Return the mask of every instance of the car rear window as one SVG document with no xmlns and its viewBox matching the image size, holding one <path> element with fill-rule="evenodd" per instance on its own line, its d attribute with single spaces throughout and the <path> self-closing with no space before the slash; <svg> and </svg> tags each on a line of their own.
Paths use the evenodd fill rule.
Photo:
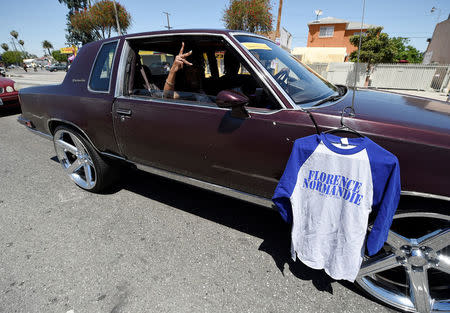
<svg viewBox="0 0 450 313">
<path fill-rule="evenodd" d="M 112 70 L 113 62 L 117 44 L 117 41 L 104 44 L 98 54 L 92 71 L 90 80 L 89 85 L 90 89 L 94 91 L 108 92 L 109 88 Z"/>
</svg>

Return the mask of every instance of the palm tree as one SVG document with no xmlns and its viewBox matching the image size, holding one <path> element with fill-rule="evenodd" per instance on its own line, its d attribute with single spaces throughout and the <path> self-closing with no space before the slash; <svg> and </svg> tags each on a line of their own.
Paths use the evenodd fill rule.
<svg viewBox="0 0 450 313">
<path fill-rule="evenodd" d="M 1 47 L 4 51 L 8 51 L 9 49 L 9 48 L 8 44 L 4 43 L 3 43 L 0 45 Z"/>
<path fill-rule="evenodd" d="M 10 35 L 16 39 L 17 41 L 18 35 L 19 35 L 17 31 L 13 30 L 10 32 Z"/>
<path fill-rule="evenodd" d="M 18 42 L 20 45 L 20 47 L 23 53 L 25 54 L 24 45 L 24 41 L 22 40 L 18 40 Z"/>
<path fill-rule="evenodd" d="M 10 34 L 13 38 L 12 37 L 12 41 L 14 48 L 14 50 L 17 51 L 16 44 L 15 46 L 15 41 L 13 40 L 17 40 L 18 36 L 19 35 L 17 31 L 13 30 L 10 33 Z"/>
<path fill-rule="evenodd" d="M 45 40 L 42 42 L 42 46 L 43 48 L 48 50 L 48 55 L 51 55 L 50 49 L 53 49 L 53 46 L 49 41 Z"/>
</svg>

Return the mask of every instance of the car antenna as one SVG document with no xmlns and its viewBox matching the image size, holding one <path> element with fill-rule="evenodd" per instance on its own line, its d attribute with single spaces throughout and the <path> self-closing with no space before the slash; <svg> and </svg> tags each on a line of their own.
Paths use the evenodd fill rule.
<svg viewBox="0 0 450 313">
<path fill-rule="evenodd" d="M 355 95 L 356 91 L 357 78 L 359 70 L 360 54 L 362 38 L 362 32 L 364 19 L 365 9 L 365 0 L 363 0 L 362 16 L 360 28 L 359 39 L 359 44 L 357 54 L 357 61 L 355 71 L 354 83 L 353 90 L 351 108 L 353 113 L 354 114 L 350 113 L 350 116 L 355 115 L 354 104 Z"/>
</svg>

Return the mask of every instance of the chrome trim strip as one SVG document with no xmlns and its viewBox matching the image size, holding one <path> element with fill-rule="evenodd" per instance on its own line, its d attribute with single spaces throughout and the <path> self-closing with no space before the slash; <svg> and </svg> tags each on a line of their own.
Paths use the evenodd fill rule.
<svg viewBox="0 0 450 313">
<path fill-rule="evenodd" d="M 125 40 L 140 39 L 146 38 L 161 37 L 173 36 L 180 35 L 206 35 L 221 36 L 225 36 L 224 34 L 207 32 L 174 32 L 172 33 L 162 33 L 150 35 L 145 35 L 126 37 Z"/>
<path fill-rule="evenodd" d="M 33 133 L 41 137 L 51 141 L 53 140 L 53 137 L 50 135 L 42 132 L 35 129 L 34 129 L 27 127 L 25 128 L 27 129 Z"/>
<path fill-rule="evenodd" d="M 230 32 L 229 34 L 233 36 L 242 35 L 253 37 L 255 37 L 263 39 L 268 40 L 276 44 L 276 43 L 271 40 L 268 38 L 258 34 L 243 32 L 237 31 L 235 32 Z"/>
<path fill-rule="evenodd" d="M 131 162 L 133 164 L 139 169 L 149 173 L 168 178 L 173 180 L 218 193 L 238 199 L 242 200 L 262 206 L 269 208 L 273 208 L 273 204 L 271 200 L 266 198 L 253 195 L 230 188 L 188 177 L 175 173 L 149 166 Z"/>
<path fill-rule="evenodd" d="M 210 33 L 172 33 L 168 34 L 146 35 L 133 37 L 129 37 L 125 38 L 125 41 L 134 39 L 153 38 L 157 37 L 183 35 L 183 36 L 208 35 L 217 37 L 221 37 L 227 41 L 227 43 L 231 45 L 241 56 L 252 69 L 254 73 L 258 76 L 261 81 L 271 93 L 278 102 L 282 108 L 282 109 L 271 112 L 266 113 L 256 112 L 254 113 L 263 114 L 272 114 L 279 111 L 283 109 L 287 109 L 280 97 L 276 93 L 273 88 L 269 86 L 265 78 L 260 71 L 258 71 L 252 63 L 248 61 L 248 59 L 230 38 L 224 34 Z M 122 63 L 118 69 L 123 71 L 124 64 Z M 291 101 L 289 97 L 287 97 L 288 101 Z M 118 97 L 124 93 L 121 94 L 115 96 Z M 125 77 L 121 77 L 122 81 Z M 118 84 L 122 82 L 117 81 Z M 262 66 L 261 67 L 268 73 Z M 256 64 L 260 64 L 257 61 Z M 269 74 L 270 78 L 272 76 Z M 294 108 L 296 106 L 291 106 Z"/>
<path fill-rule="evenodd" d="M 127 96 L 117 96 L 117 99 L 133 100 L 137 101 L 150 102 L 155 102 L 164 104 L 171 103 L 182 106 L 195 107 L 199 107 L 209 109 L 225 111 L 229 111 L 232 109 L 226 108 L 221 108 L 214 105 L 206 105 L 198 104 L 195 102 L 189 103 L 181 102 L 177 102 L 176 99 L 164 99 L 149 97 L 135 95 Z M 268 115 L 276 113 L 288 109 L 281 109 L 275 110 L 268 112 L 264 112 L 258 111 L 258 108 L 246 107 L 249 113 L 256 114 L 264 115 Z"/>
<path fill-rule="evenodd" d="M 226 171 L 242 175 L 248 176 L 250 177 L 264 180 L 277 183 L 280 181 L 274 178 L 260 175 L 252 173 L 241 171 L 230 168 L 225 167 L 218 165 L 212 165 L 212 167 L 217 169 Z"/>
<path fill-rule="evenodd" d="M 121 69 L 125 69 L 127 57 L 130 50 L 130 47 L 127 40 L 125 40 L 122 47 L 121 54 L 118 66 L 117 74 L 116 79 L 116 84 L 114 96 L 116 98 L 123 94 L 123 88 L 125 76 L 124 70 L 118 70 Z"/>
<path fill-rule="evenodd" d="M 120 99 L 124 99 L 140 101 L 147 102 L 155 102 L 165 104 L 171 103 L 183 106 L 195 107 L 199 107 L 211 109 L 213 109 L 227 111 L 231 109 L 225 108 L 221 108 L 211 105 L 212 106 L 207 105 L 197 104 L 197 103 L 193 101 L 192 104 L 190 103 L 179 102 L 178 103 L 176 99 L 164 99 L 153 97 L 137 96 L 139 95 L 124 96 L 122 95 L 117 98 Z"/>
<path fill-rule="evenodd" d="M 117 42 L 116 49 L 115 47 L 114 57 L 112 62 L 112 66 L 114 70 L 114 65 L 118 50 L 119 43 L 120 39 L 114 39 L 116 40 L 112 40 L 104 42 L 102 44 L 98 50 L 95 58 L 91 68 L 90 74 L 88 79 L 87 86 L 88 91 L 94 93 L 98 93 L 109 94 L 110 92 L 111 87 L 112 75 L 113 72 L 111 72 L 111 76 L 109 80 L 108 91 L 100 91 L 94 90 L 90 88 L 90 84 L 92 73 L 96 63 L 99 54 L 105 44 L 108 44 L 113 42 Z"/>
<path fill-rule="evenodd" d="M 127 159 L 121 156 L 115 154 L 104 152 L 100 152 L 100 154 L 105 156 L 115 158 L 123 161 L 127 161 Z"/>
<path fill-rule="evenodd" d="M 401 194 L 401 195 L 408 196 L 413 196 L 427 198 L 437 199 L 446 201 L 450 201 L 450 197 L 439 195 L 432 194 L 419 192 L 411 191 L 403 191 L 402 189 Z"/>
</svg>

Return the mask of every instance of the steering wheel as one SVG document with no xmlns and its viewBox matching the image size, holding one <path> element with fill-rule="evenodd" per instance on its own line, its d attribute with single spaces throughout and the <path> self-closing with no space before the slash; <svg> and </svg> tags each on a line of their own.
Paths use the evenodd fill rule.
<svg viewBox="0 0 450 313">
<path fill-rule="evenodd" d="M 273 76 L 275 80 L 279 83 L 282 88 L 286 90 L 288 85 L 289 74 L 290 70 L 290 69 L 286 67 L 282 69 L 279 72 Z"/>
</svg>

